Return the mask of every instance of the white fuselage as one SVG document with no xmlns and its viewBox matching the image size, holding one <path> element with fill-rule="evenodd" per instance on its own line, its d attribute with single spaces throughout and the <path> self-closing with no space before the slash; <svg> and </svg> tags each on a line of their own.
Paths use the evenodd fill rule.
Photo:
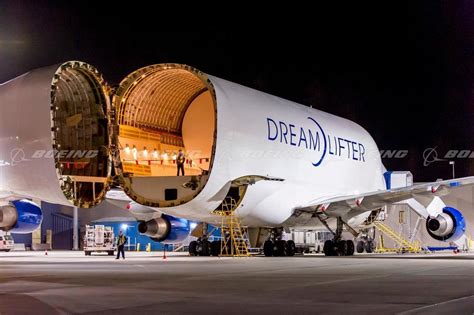
<svg viewBox="0 0 474 315">
<path fill-rule="evenodd" d="M 212 76 L 207 76 L 215 90 L 216 114 L 216 131 L 212 167 L 207 183 L 195 198 L 179 206 L 156 208 L 161 212 L 186 219 L 211 222 L 220 222 L 220 218 L 211 213 L 223 200 L 232 181 L 243 176 L 263 176 L 282 179 L 284 181 L 259 181 L 249 186 L 236 212 L 247 226 L 280 226 L 291 217 L 295 208 L 304 206 L 314 201 L 340 196 L 354 195 L 385 189 L 383 174 L 384 170 L 377 146 L 368 132 L 352 121 L 267 94 Z M 54 158 L 43 155 L 39 158 L 35 158 L 36 151 L 46 152 L 53 151 L 51 113 L 51 81 L 58 67 L 51 67 L 33 71 L 0 87 L 0 191 L 8 191 L 15 195 L 36 198 L 50 202 L 70 205 L 61 190 Z"/>
<path fill-rule="evenodd" d="M 259 175 L 280 178 L 285 181 L 260 181 L 249 187 L 237 211 L 244 223 L 249 226 L 280 226 L 290 217 L 296 207 L 305 206 L 311 201 L 327 199 L 332 197 L 353 195 L 385 189 L 384 170 L 377 146 L 370 134 L 354 122 L 221 79 L 209 76 L 216 92 L 217 108 L 217 136 L 215 158 L 209 181 L 202 191 L 194 200 L 177 207 L 158 209 L 168 214 L 191 219 L 219 222 L 219 218 L 209 214 L 220 202 L 221 198 L 215 198 L 223 187 L 233 179 L 249 175 Z"/>
<path fill-rule="evenodd" d="M 50 107 L 51 103 L 51 85 L 52 79 L 58 67 L 53 66 L 32 71 L 14 79 L 0 86 L 0 162 L 0 191 L 7 191 L 17 195 L 46 201 L 54 203 L 69 204 L 61 191 L 57 176 L 53 154 Z M 37 153 L 45 153 L 40 157 Z"/>
</svg>

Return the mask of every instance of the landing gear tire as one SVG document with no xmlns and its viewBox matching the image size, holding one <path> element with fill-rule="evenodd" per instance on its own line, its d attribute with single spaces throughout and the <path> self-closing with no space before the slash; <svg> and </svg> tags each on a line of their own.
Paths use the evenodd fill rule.
<svg viewBox="0 0 474 315">
<path fill-rule="evenodd" d="M 333 239 L 326 240 L 324 244 L 323 251 L 326 256 L 353 256 L 355 248 L 353 240 L 342 240 L 342 235 L 344 226 L 345 224 L 347 228 L 354 236 L 357 232 L 355 230 L 346 223 L 345 223 L 341 217 L 337 217 L 337 224 L 335 232 L 327 225 L 326 221 L 318 217 L 321 221 L 328 229 L 333 235 Z M 364 249 L 364 244 L 357 243 L 357 251 L 361 253 Z"/>
<path fill-rule="evenodd" d="M 213 241 L 211 244 L 211 255 L 214 256 L 219 256 L 221 251 L 221 241 Z"/>
<path fill-rule="evenodd" d="M 197 250 L 197 245 L 198 245 L 197 241 L 192 241 L 191 243 L 190 241 L 189 247 L 189 251 L 188 249 L 190 256 L 196 256 L 198 255 Z"/>
<path fill-rule="evenodd" d="M 294 241 L 293 240 L 289 240 L 288 242 L 287 240 L 287 245 L 288 249 L 287 252 L 287 256 L 289 256 L 291 257 L 295 255 L 296 250 L 296 246 Z"/>
<path fill-rule="evenodd" d="M 352 240 L 348 240 L 346 241 L 347 245 L 347 251 L 346 255 L 348 256 L 352 256 L 354 253 L 355 248 L 354 247 L 354 242 Z"/>
<path fill-rule="evenodd" d="M 113 256 L 114 255 L 114 251 L 108 251 L 107 254 L 108 252 L 108 256 Z"/>
<path fill-rule="evenodd" d="M 263 249 L 264 254 L 266 257 L 270 257 L 273 256 L 273 251 L 274 246 L 273 242 L 270 240 L 266 240 L 268 241 L 265 241 Z"/>
<path fill-rule="evenodd" d="M 334 241 L 330 240 L 326 240 L 324 244 L 323 251 L 326 257 L 327 256 L 335 256 L 336 254 Z"/>
<path fill-rule="evenodd" d="M 91 251 L 85 251 L 85 256 L 91 256 Z"/>
<path fill-rule="evenodd" d="M 276 249 L 274 253 L 274 256 L 287 256 L 288 250 L 288 245 L 286 241 L 284 240 L 278 240 L 275 245 L 276 245 Z"/>
<path fill-rule="evenodd" d="M 370 241 L 367 241 L 365 245 L 365 249 L 367 253 L 372 253 L 374 250 L 374 242 L 372 240 L 368 240 Z"/>
<path fill-rule="evenodd" d="M 357 244 L 356 249 L 358 254 L 359 253 L 363 253 L 365 247 L 365 243 L 362 241 L 358 241 Z"/>
<path fill-rule="evenodd" d="M 198 254 L 200 255 L 198 256 L 210 256 L 211 250 L 211 243 L 207 240 L 202 240 L 200 246 L 201 244 L 201 249 Z"/>
<path fill-rule="evenodd" d="M 348 249 L 347 242 L 345 240 L 341 240 L 336 243 L 337 245 L 337 256 L 347 256 Z"/>
</svg>

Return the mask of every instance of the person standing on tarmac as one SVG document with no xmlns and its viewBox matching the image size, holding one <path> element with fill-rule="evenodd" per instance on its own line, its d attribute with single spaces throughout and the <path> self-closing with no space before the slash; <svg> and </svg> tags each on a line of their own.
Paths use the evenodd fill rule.
<svg viewBox="0 0 474 315">
<path fill-rule="evenodd" d="M 117 255 L 116 259 L 119 259 L 120 255 L 120 253 L 122 254 L 122 258 L 125 259 L 124 248 L 125 244 L 127 243 L 127 239 L 125 235 L 123 233 L 121 229 L 119 232 L 119 237 L 118 235 L 116 246 L 117 244 Z"/>
<path fill-rule="evenodd" d="M 181 149 L 180 149 L 176 159 L 177 167 L 177 176 L 180 176 L 180 169 L 183 177 L 184 175 L 184 166 L 186 159 L 184 154 Z"/>
</svg>

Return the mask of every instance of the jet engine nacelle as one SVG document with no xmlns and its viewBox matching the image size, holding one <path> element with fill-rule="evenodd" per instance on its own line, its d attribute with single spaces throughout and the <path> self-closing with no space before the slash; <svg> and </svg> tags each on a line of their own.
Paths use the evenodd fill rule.
<svg viewBox="0 0 474 315">
<path fill-rule="evenodd" d="M 454 208 L 450 207 L 444 207 L 442 212 L 435 217 L 429 217 L 426 222 L 426 227 L 428 232 L 430 236 L 437 240 L 442 241 L 455 241 L 461 237 L 465 233 L 466 225 L 465 220 L 461 212 Z"/>
<path fill-rule="evenodd" d="M 41 209 L 38 205 L 28 200 L 17 200 L 11 202 L 10 205 L 0 207 L 0 230 L 7 231 L 12 233 L 27 234 L 32 232 L 40 227 L 43 217 Z"/>
<path fill-rule="evenodd" d="M 151 238 L 156 241 L 170 244 L 182 242 L 190 233 L 190 222 L 187 220 L 173 217 L 166 215 L 161 216 L 163 217 L 156 218 L 149 221 L 144 221 L 139 223 L 138 228 L 139 232 Z"/>
</svg>

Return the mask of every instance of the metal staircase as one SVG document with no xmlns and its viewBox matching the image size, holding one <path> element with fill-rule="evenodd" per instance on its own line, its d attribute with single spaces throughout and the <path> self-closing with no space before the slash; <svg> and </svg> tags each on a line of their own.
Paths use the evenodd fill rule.
<svg viewBox="0 0 474 315">
<path fill-rule="evenodd" d="M 380 221 L 374 221 L 373 224 L 377 229 L 390 238 L 395 242 L 398 247 L 394 249 L 391 249 L 384 247 L 383 237 L 382 239 L 381 237 L 380 246 L 376 248 L 378 252 L 386 252 L 390 251 L 405 252 L 410 252 L 415 253 L 423 251 L 419 242 L 415 241 L 411 242 L 402 237 L 402 236 L 387 225 Z"/>
<path fill-rule="evenodd" d="M 242 227 L 240 219 L 233 213 L 237 202 L 232 197 L 228 197 L 223 202 L 220 209 L 214 211 L 214 213 L 222 216 L 221 231 L 221 247 L 220 256 L 224 256 L 241 257 L 250 256 L 248 235 L 246 227 Z"/>
</svg>

